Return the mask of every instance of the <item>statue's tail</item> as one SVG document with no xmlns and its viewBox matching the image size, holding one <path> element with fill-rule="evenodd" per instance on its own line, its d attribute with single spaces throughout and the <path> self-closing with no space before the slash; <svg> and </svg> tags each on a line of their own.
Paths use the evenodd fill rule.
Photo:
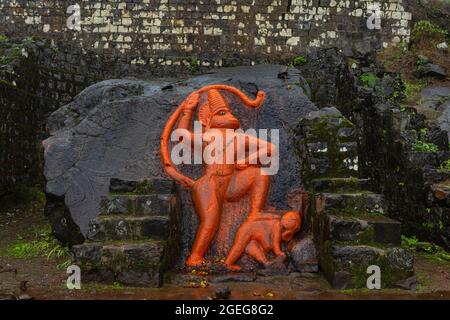
<svg viewBox="0 0 450 320">
<path fill-rule="evenodd" d="M 252 100 L 249 98 L 242 92 L 238 89 L 227 85 L 218 84 L 204 87 L 192 93 L 176 110 L 170 117 L 164 129 L 161 137 L 160 150 L 161 161 L 164 167 L 165 172 L 178 183 L 188 188 L 192 187 L 195 181 L 179 172 L 171 160 L 169 149 L 169 139 L 174 127 L 183 111 L 184 104 L 188 101 L 191 95 L 196 94 L 200 94 L 212 89 L 228 91 L 238 96 L 247 107 L 256 108 L 260 107 L 264 101 L 265 95 L 264 91 L 258 91 L 256 98 Z"/>
</svg>

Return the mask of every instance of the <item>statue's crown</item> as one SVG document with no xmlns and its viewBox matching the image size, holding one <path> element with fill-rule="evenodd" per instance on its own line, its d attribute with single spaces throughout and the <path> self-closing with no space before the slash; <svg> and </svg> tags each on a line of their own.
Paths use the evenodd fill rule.
<svg viewBox="0 0 450 320">
<path fill-rule="evenodd" d="M 212 89 L 208 91 L 208 98 L 209 110 L 211 114 L 213 114 L 217 111 L 224 108 L 229 109 L 230 109 L 229 105 L 227 101 L 218 90 L 214 89 Z"/>
</svg>

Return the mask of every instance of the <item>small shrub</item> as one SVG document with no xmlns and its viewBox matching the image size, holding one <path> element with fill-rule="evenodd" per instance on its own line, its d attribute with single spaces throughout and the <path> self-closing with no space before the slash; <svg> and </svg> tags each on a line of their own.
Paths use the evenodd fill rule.
<svg viewBox="0 0 450 320">
<path fill-rule="evenodd" d="M 411 39 L 413 43 L 417 44 L 424 43 L 430 43 L 434 44 L 445 41 L 448 34 L 446 30 L 439 27 L 427 20 L 422 20 L 417 22 L 416 22 L 413 28 L 412 33 Z"/>
<path fill-rule="evenodd" d="M 427 64 L 428 62 L 429 64 L 429 59 L 426 57 L 422 55 L 419 55 L 416 62 L 417 67 L 421 67 Z"/>
<path fill-rule="evenodd" d="M 194 57 L 192 58 L 191 58 L 187 67 L 190 72 L 195 72 L 200 70 L 200 60 Z"/>
<path fill-rule="evenodd" d="M 446 160 L 440 164 L 439 169 L 442 170 L 446 171 L 450 171 L 450 159 L 448 159 Z"/>
<path fill-rule="evenodd" d="M 293 59 L 292 65 L 298 67 L 296 66 L 300 66 L 306 63 L 307 61 L 305 56 L 301 55 L 297 56 Z"/>
<path fill-rule="evenodd" d="M 412 32 L 414 37 L 421 36 L 429 36 L 434 34 L 442 36 L 447 36 L 448 34 L 447 30 L 443 29 L 438 26 L 435 25 L 431 22 L 427 20 L 421 20 L 417 22 L 416 22 L 413 28 Z"/>
<path fill-rule="evenodd" d="M 412 150 L 416 152 L 422 152 L 433 153 L 438 151 L 438 146 L 432 143 L 427 143 L 420 140 L 416 140 L 412 145 Z"/>
<path fill-rule="evenodd" d="M 416 101 L 420 92 L 424 86 L 424 84 L 420 82 L 415 83 L 407 80 L 403 80 L 404 90 L 404 95 L 405 99 L 407 102 L 411 102 Z"/>
<path fill-rule="evenodd" d="M 374 88 L 376 85 L 378 79 L 375 74 L 371 73 L 363 73 L 362 75 L 361 73 L 360 79 L 364 86 Z"/>
</svg>

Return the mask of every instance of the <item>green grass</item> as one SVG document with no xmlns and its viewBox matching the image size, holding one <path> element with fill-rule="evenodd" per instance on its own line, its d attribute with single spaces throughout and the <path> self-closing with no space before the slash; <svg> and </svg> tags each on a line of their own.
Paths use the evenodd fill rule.
<svg viewBox="0 0 450 320">
<path fill-rule="evenodd" d="M 450 159 L 448 159 L 446 160 L 440 164 L 439 169 L 442 170 L 446 171 L 450 171 Z"/>
<path fill-rule="evenodd" d="M 294 58 L 292 62 L 293 66 L 297 67 L 302 65 L 306 63 L 307 61 L 305 56 L 301 55 L 299 55 Z"/>
<path fill-rule="evenodd" d="M 194 57 L 192 58 L 191 58 L 187 67 L 190 72 L 195 72 L 200 70 L 200 60 Z"/>
<path fill-rule="evenodd" d="M 449 36 L 447 30 L 441 28 L 431 22 L 427 20 L 421 20 L 417 22 L 416 22 L 413 28 L 412 32 L 413 38 L 426 37 L 435 36 L 445 37 Z"/>
<path fill-rule="evenodd" d="M 420 254 L 429 259 L 440 262 L 450 262 L 450 254 L 446 252 L 443 248 L 435 244 L 423 241 L 419 241 L 416 236 L 408 237 L 402 234 L 401 241 L 402 247 L 408 248 L 416 253 Z"/>
<path fill-rule="evenodd" d="M 438 146 L 432 143 L 423 142 L 423 141 L 417 139 L 412 145 L 412 151 L 417 152 L 435 153 L 436 152 L 438 151 Z"/>
<path fill-rule="evenodd" d="M 412 82 L 407 80 L 403 80 L 404 89 L 403 92 L 405 98 L 404 99 L 408 102 L 414 102 L 418 100 L 418 97 L 420 92 L 424 86 L 425 84 L 421 82 Z"/>
<path fill-rule="evenodd" d="M 24 239 L 26 238 L 18 234 L 16 241 L 2 253 L 3 256 L 7 256 L 19 259 L 27 259 L 39 257 L 47 258 L 48 260 L 53 259 L 63 260 L 63 262 L 58 265 L 58 268 L 66 268 L 70 263 L 70 253 L 68 248 L 61 245 L 52 235 L 50 226 L 46 226 L 44 227 L 35 228 L 31 230 L 32 236 L 30 240 Z"/>
<path fill-rule="evenodd" d="M 361 73 L 360 79 L 364 86 L 372 88 L 375 88 L 378 79 L 375 74 L 371 73 L 363 73 L 362 75 Z"/>
</svg>

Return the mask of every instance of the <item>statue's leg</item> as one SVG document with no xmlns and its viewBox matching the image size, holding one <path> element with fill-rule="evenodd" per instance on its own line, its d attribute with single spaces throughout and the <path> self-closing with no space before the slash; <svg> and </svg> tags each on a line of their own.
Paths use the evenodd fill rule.
<svg viewBox="0 0 450 320">
<path fill-rule="evenodd" d="M 253 226 L 247 223 L 241 225 L 236 233 L 235 239 L 233 245 L 228 254 L 226 258 L 225 263 L 228 269 L 233 271 L 237 271 L 241 269 L 238 265 L 235 264 L 239 259 L 246 249 L 247 245 L 251 239 L 251 227 Z"/>
<path fill-rule="evenodd" d="M 223 202 L 222 200 L 223 196 L 220 195 L 220 188 L 218 189 L 216 185 L 217 183 L 214 176 L 204 176 L 197 181 L 196 182 L 192 190 L 192 197 L 195 209 L 200 221 L 191 252 L 191 254 L 187 260 L 187 265 L 192 266 L 197 266 L 202 264 L 204 260 L 204 256 L 219 227 L 221 210 Z"/>
<path fill-rule="evenodd" d="M 257 261 L 265 266 L 268 265 L 269 261 L 266 256 L 265 252 L 261 245 L 257 242 L 257 241 L 253 240 L 248 243 L 246 250 L 246 253 L 251 256 Z"/>
<path fill-rule="evenodd" d="M 250 166 L 247 168 L 242 170 L 238 170 L 234 173 L 231 181 L 228 187 L 226 200 L 231 201 L 237 201 L 248 193 L 250 197 L 250 208 L 249 217 L 259 214 L 265 208 L 270 187 L 270 176 L 261 174 L 261 169 L 257 166 Z"/>
</svg>

